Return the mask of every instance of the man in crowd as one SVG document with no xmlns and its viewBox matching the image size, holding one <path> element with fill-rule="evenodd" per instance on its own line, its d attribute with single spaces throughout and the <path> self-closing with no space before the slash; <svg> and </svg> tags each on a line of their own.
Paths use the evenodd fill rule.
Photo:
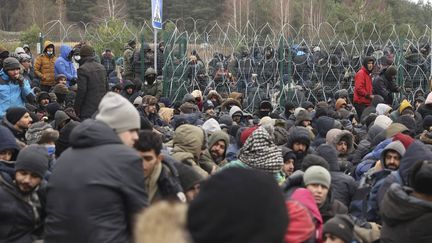
<svg viewBox="0 0 432 243">
<path fill-rule="evenodd" d="M 14 135 L 16 139 L 20 142 L 20 146 L 25 146 L 26 142 L 25 134 L 28 129 L 30 126 L 33 120 L 30 115 L 28 111 L 25 108 L 21 107 L 11 107 L 6 111 L 6 115 L 3 119 L 2 124 L 3 125 L 9 129 Z"/>
<path fill-rule="evenodd" d="M 354 106 L 356 110 L 359 117 L 361 117 L 363 111 L 366 107 L 370 105 L 373 98 L 372 87 L 372 82 L 371 73 L 374 67 L 375 61 L 373 57 L 364 57 L 363 64 L 360 70 L 356 73 L 355 77 L 354 100 Z"/>
<path fill-rule="evenodd" d="M 216 168 L 225 166 L 224 165 L 228 162 L 225 160 L 226 150 L 229 144 L 229 138 L 228 134 L 223 131 L 216 131 L 209 137 L 208 142 L 208 149 L 205 150 L 202 156 L 200 161 L 200 165 L 206 172 L 210 174 L 214 172 Z"/>
<path fill-rule="evenodd" d="M 50 41 L 45 41 L 44 46 L 43 53 L 37 57 L 34 68 L 35 74 L 40 80 L 40 87 L 42 91 L 50 92 L 51 87 L 55 85 L 55 63 L 57 58 L 55 54 L 55 49 L 54 44 Z"/>
</svg>

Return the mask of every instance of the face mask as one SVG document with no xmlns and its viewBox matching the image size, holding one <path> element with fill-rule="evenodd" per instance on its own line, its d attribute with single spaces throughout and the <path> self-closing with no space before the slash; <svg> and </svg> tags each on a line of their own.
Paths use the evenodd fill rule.
<svg viewBox="0 0 432 243">
<path fill-rule="evenodd" d="M 75 55 L 74 58 L 74 60 L 78 62 L 79 61 L 81 60 L 81 56 L 77 55 Z"/>
<path fill-rule="evenodd" d="M 46 146 L 49 157 L 50 156 L 54 155 L 56 149 L 55 145 L 48 145 Z"/>
<path fill-rule="evenodd" d="M 52 55 L 54 53 L 51 51 L 47 51 L 48 56 L 49 55 Z"/>
</svg>

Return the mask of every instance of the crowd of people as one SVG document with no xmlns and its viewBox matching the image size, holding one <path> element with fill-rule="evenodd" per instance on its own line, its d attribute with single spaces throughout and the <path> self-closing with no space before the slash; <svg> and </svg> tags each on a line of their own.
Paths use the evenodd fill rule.
<svg viewBox="0 0 432 243">
<path fill-rule="evenodd" d="M 158 78 L 162 73 L 164 61 L 154 69 L 149 61 L 143 76 L 134 63 L 137 59 L 136 44 L 133 40 L 126 44 L 120 76 L 111 51 L 107 48 L 100 58 L 89 43 L 81 43 L 75 46 L 61 45 L 58 57 L 54 43 L 47 41 L 41 54 L 34 58 L 28 46 L 19 47 L 13 52 L 0 48 L 0 242 L 159 242 L 199 243 L 220 242 L 272 242 L 276 243 L 327 242 L 341 243 L 362 242 L 432 242 L 429 224 L 432 218 L 432 93 L 420 93 L 412 99 L 394 99 L 401 89 L 395 82 L 398 69 L 390 64 L 374 74 L 377 59 L 367 56 L 355 76 L 353 97 L 344 89 L 338 90 L 332 99 L 315 102 L 305 101 L 299 104 L 286 101 L 281 113 L 268 98 L 257 100 L 258 108 L 254 111 L 246 110 L 245 90 L 240 86 L 236 92 L 223 93 L 200 86 L 177 102 L 164 96 L 162 81 Z M 147 60 L 152 54 L 152 47 L 145 45 Z M 156 47 L 163 53 L 163 44 Z M 199 62 L 195 54 L 190 59 Z"/>
</svg>

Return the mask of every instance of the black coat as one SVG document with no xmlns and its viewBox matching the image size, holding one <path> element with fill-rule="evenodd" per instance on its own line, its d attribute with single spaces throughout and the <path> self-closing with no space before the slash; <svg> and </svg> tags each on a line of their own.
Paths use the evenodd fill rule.
<svg viewBox="0 0 432 243">
<path fill-rule="evenodd" d="M 432 104 L 423 104 L 418 108 L 417 112 L 421 114 L 420 115 L 424 118 L 428 115 L 432 115 Z"/>
<path fill-rule="evenodd" d="M 91 117 L 97 111 L 99 103 L 104 95 L 108 92 L 109 88 L 108 83 L 106 77 L 106 72 L 105 67 L 101 64 L 97 62 L 91 57 L 87 57 L 80 61 L 80 66 L 77 71 L 78 75 L 78 79 L 77 82 L 78 88 L 75 99 L 74 108 L 78 116 L 83 120 Z"/>
<path fill-rule="evenodd" d="M 393 102 L 393 92 L 399 92 L 398 87 L 393 80 L 388 80 L 384 73 L 386 71 L 385 70 L 374 80 L 373 85 L 373 94 L 375 95 L 379 95 L 383 97 L 386 104 L 392 106 Z"/>
<path fill-rule="evenodd" d="M 138 212 L 147 206 L 148 198 L 145 189 L 145 182 L 142 161 L 136 151 L 124 145 L 112 129 L 102 122 L 88 119 L 76 127 L 70 135 L 71 148 L 64 151 L 57 161 L 50 179 L 47 190 L 47 211 L 45 243 L 58 242 L 66 243 L 71 242 L 131 242 L 134 218 Z"/>
<path fill-rule="evenodd" d="M 11 243 L 15 242 L 24 243 L 31 243 L 35 240 L 34 236 L 38 234 L 43 222 L 43 212 L 44 198 L 43 189 L 39 189 L 32 194 L 32 202 L 37 202 L 32 205 L 36 205 L 35 210 L 40 217 L 36 218 L 34 213 L 33 208 L 23 194 L 19 190 L 12 181 L 12 178 L 6 173 L 1 173 L 0 178 L 0 242 L 4 242 Z"/>
<path fill-rule="evenodd" d="M 432 242 L 432 233 L 430 225 L 432 221 L 432 202 L 419 199 L 411 196 L 412 190 L 408 188 L 404 188 L 397 184 L 393 184 L 385 196 L 380 207 L 383 223 L 383 227 L 381 231 L 381 243 L 403 243 L 407 242 L 426 243 Z"/>
</svg>

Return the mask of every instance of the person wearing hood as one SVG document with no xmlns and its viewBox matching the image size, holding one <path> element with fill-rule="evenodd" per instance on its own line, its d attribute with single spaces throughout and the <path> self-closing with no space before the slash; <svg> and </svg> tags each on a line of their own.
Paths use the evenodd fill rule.
<svg viewBox="0 0 432 243">
<path fill-rule="evenodd" d="M 422 117 L 426 117 L 428 115 L 432 115 L 432 92 L 430 92 L 427 96 L 427 97 L 423 104 L 419 106 L 420 107 L 416 110 L 421 114 Z"/>
<path fill-rule="evenodd" d="M 382 103 L 381 103 L 376 106 L 376 114 L 379 115 L 383 115 L 390 116 L 391 111 L 392 113 L 392 109 L 389 105 Z"/>
<path fill-rule="evenodd" d="M 296 108 L 295 104 L 291 102 L 286 102 L 284 108 L 284 112 L 279 116 L 286 121 L 288 121 L 292 120 L 291 116 L 293 116 L 295 108 Z M 295 122 L 295 119 L 294 120 Z"/>
<path fill-rule="evenodd" d="M 347 207 L 349 207 L 354 195 L 358 185 L 352 177 L 340 171 L 340 167 L 338 161 L 338 155 L 336 150 L 333 146 L 326 144 L 321 144 L 316 150 L 317 154 L 322 157 L 328 162 L 329 166 L 329 170 L 331 177 L 331 187 L 334 194 L 334 198 L 338 200 L 343 203 Z"/>
<path fill-rule="evenodd" d="M 328 132 L 332 129 L 337 128 L 342 128 L 342 126 L 340 122 L 331 117 L 327 116 L 322 116 L 315 120 L 317 135 L 313 141 L 311 145 L 314 149 L 315 148 L 322 144 L 326 143 L 326 136 Z"/>
<path fill-rule="evenodd" d="M 296 158 L 294 166 L 294 171 L 299 170 L 301 167 L 302 162 L 304 157 L 309 153 L 311 153 L 309 146 L 310 146 L 310 132 L 307 128 L 301 127 L 293 127 L 289 130 L 289 134 L 288 141 L 286 147 L 290 149 L 296 154 Z"/>
<path fill-rule="evenodd" d="M 88 45 L 85 45 L 80 48 L 79 54 L 81 58 L 79 61 L 80 66 L 77 71 L 78 75 L 77 85 L 77 89 L 74 106 L 75 111 L 77 116 L 82 120 L 89 118 L 97 111 L 99 103 L 103 97 L 108 91 L 109 87 L 106 77 L 105 69 L 103 65 L 99 63 L 94 60 L 94 48 Z"/>
<path fill-rule="evenodd" d="M 363 157 L 369 153 L 373 148 L 372 143 L 376 136 L 385 130 L 383 128 L 377 125 L 372 125 L 368 130 L 366 138 L 360 141 L 358 145 L 356 150 L 353 152 L 352 161 L 351 161 L 355 167 L 356 166 L 362 161 Z"/>
<path fill-rule="evenodd" d="M 37 86 L 39 86 L 34 82 L 35 78 L 34 73 L 34 68 L 32 64 L 32 60 L 30 56 L 26 54 L 22 54 L 18 56 L 18 59 L 21 65 L 22 69 L 22 74 L 24 78 L 25 79 L 29 80 L 30 83 L 32 87 Z"/>
<path fill-rule="evenodd" d="M 45 195 L 45 182 L 43 178 L 48 168 L 49 158 L 45 147 L 32 145 L 25 148 L 20 151 L 16 161 L 13 176 L 6 173 L 0 173 L 0 216 L 2 219 L 0 222 L 0 238 L 6 242 L 33 242 L 42 239 L 43 225 L 44 221 Z"/>
<path fill-rule="evenodd" d="M 61 45 L 60 50 L 60 57 L 56 60 L 54 69 L 55 73 L 55 77 L 56 77 L 60 74 L 62 74 L 66 76 L 68 86 L 70 86 L 75 83 L 76 83 L 77 77 L 77 72 L 74 65 L 72 61 L 72 59 L 74 52 L 70 46 L 68 45 Z"/>
<path fill-rule="evenodd" d="M 430 223 L 432 220 L 432 191 L 430 187 L 432 180 L 432 163 L 429 159 L 424 161 L 417 161 L 413 166 L 410 174 L 408 188 L 398 184 L 392 184 L 388 191 L 385 195 L 381 205 L 381 212 L 383 223 L 383 227 L 381 231 L 381 242 L 385 243 L 392 242 L 400 243 L 405 242 L 412 242 L 425 243 L 432 242 L 432 233 L 430 229 Z"/>
<path fill-rule="evenodd" d="M 296 117 L 295 126 L 299 126 L 304 127 L 311 130 L 312 131 L 313 129 L 311 125 L 312 123 L 312 118 L 311 113 L 307 110 L 303 110 L 299 112 Z"/>
<path fill-rule="evenodd" d="M 50 93 L 44 92 L 46 91 L 42 91 L 38 94 L 37 99 L 37 107 L 35 111 L 35 112 L 40 120 L 41 118 L 45 117 L 48 117 L 47 107 L 50 102 L 51 102 L 51 98 L 49 94 Z"/>
<path fill-rule="evenodd" d="M 211 134 L 208 140 L 207 149 L 203 153 L 199 163 L 200 165 L 207 173 L 212 174 L 217 168 L 222 167 L 227 164 L 226 157 L 225 159 L 227 149 L 229 145 L 229 135 L 225 132 L 220 130 L 215 132 Z"/>
<path fill-rule="evenodd" d="M 144 78 L 145 79 L 141 90 L 144 96 L 145 95 L 150 95 L 156 97 L 158 101 L 162 96 L 163 94 L 163 85 L 162 80 L 157 79 L 156 77 L 157 73 L 154 69 L 150 67 L 145 71 Z"/>
<path fill-rule="evenodd" d="M 132 103 L 133 103 L 138 96 L 139 96 L 139 92 L 136 90 L 136 86 L 133 82 L 129 80 L 125 80 L 123 86 L 123 90 L 121 93 L 121 95 Z"/>
<path fill-rule="evenodd" d="M 365 108 L 360 118 L 360 122 L 363 124 L 367 123 L 366 122 L 366 119 L 372 114 L 376 114 L 376 108 L 378 104 L 383 103 L 384 103 L 384 99 L 382 96 L 378 95 L 374 95 L 374 96 L 370 105 Z"/>
<path fill-rule="evenodd" d="M 221 95 L 215 90 L 211 90 L 208 94 L 207 96 L 207 100 L 210 100 L 213 104 L 215 108 L 219 107 L 223 103 L 223 99 Z"/>
<path fill-rule="evenodd" d="M 404 115 L 412 117 L 415 121 L 416 122 L 411 122 L 410 127 L 412 126 L 413 136 L 417 133 L 422 133 L 422 128 L 421 130 L 423 117 L 418 111 L 417 112 L 411 104 L 407 99 L 404 99 L 400 104 L 398 108 L 390 114 L 390 117 L 394 122 L 399 121 L 399 118 Z"/>
<path fill-rule="evenodd" d="M 43 53 L 37 57 L 35 63 L 34 68 L 35 74 L 40 80 L 40 87 L 42 91 L 50 92 L 51 87 L 55 85 L 55 63 L 57 58 L 55 54 L 55 50 L 54 43 L 50 41 L 45 41 L 43 51 Z"/>
<path fill-rule="evenodd" d="M 201 158 L 202 154 L 202 150 L 205 150 L 207 145 L 206 140 L 206 135 L 203 129 L 193 125 L 187 124 L 182 124 L 176 128 L 174 134 L 173 138 L 173 142 L 172 157 L 178 161 L 192 167 L 193 168 L 204 177 L 208 177 L 208 173 L 204 169 L 200 167 L 199 162 Z"/>
<path fill-rule="evenodd" d="M 264 100 L 260 102 L 258 112 L 257 110 L 257 115 L 260 119 L 266 116 L 270 116 L 268 115 L 273 111 L 273 107 L 270 101 L 268 100 Z"/>
<path fill-rule="evenodd" d="M 157 101 L 156 97 L 151 96 L 147 95 L 142 98 L 142 102 L 140 106 L 139 105 L 137 109 L 139 113 L 141 118 L 148 120 L 151 124 L 152 126 L 156 126 L 160 127 L 166 125 L 159 115 L 157 109 Z"/>
<path fill-rule="evenodd" d="M 73 129 L 70 135 L 71 147 L 62 153 L 58 160 L 47 187 L 47 215 L 45 225 L 45 243 L 56 242 L 132 242 L 132 229 L 134 225 L 134 217 L 148 205 L 148 197 L 145 188 L 145 178 L 142 160 L 137 152 L 132 148 L 138 137 L 137 131 L 140 127 L 140 120 L 138 112 L 132 104 L 120 95 L 109 91 L 102 99 L 99 106 L 99 111 L 94 120 L 88 119 Z"/>
<path fill-rule="evenodd" d="M 329 220 L 324 224 L 323 231 L 323 237 L 324 243 L 348 243 L 357 242 L 353 239 L 355 239 L 354 229 L 355 225 L 353 221 L 349 216 L 345 215 L 337 215 Z"/>
<path fill-rule="evenodd" d="M 6 114 L 2 121 L 2 125 L 3 125 L 9 129 L 20 143 L 20 146 L 24 146 L 27 142 L 26 137 L 25 139 L 25 134 L 28 129 L 33 121 L 32 117 L 31 117 L 29 112 L 24 108 L 20 107 L 10 107 L 6 112 Z"/>
<path fill-rule="evenodd" d="M 344 130 L 336 129 L 331 129 L 326 136 L 326 144 L 333 146 L 337 150 L 338 154 L 338 158 L 339 166 L 341 171 L 346 172 L 351 171 L 352 164 L 349 157 L 354 149 L 354 137 L 352 133 L 348 131 Z"/>
<path fill-rule="evenodd" d="M 333 197 L 331 189 L 331 176 L 328 170 L 320 166 L 315 165 L 308 168 L 304 173 L 303 178 L 303 182 L 305 186 L 312 194 L 318 207 L 324 223 L 326 222 L 337 214 L 344 214 L 348 213 L 347 207 L 342 203 L 338 200 Z"/>
<path fill-rule="evenodd" d="M 354 105 L 356 109 L 358 116 L 361 117 L 364 109 L 371 104 L 371 100 L 374 98 L 372 91 L 373 87 L 372 86 L 372 82 L 371 73 L 373 70 L 375 63 L 375 59 L 369 56 L 364 58 L 362 68 L 356 73 L 355 77 L 354 100 Z"/>
<path fill-rule="evenodd" d="M 8 58 L 9 56 L 9 51 L 2 46 L 0 46 L 0 69 L 4 68 L 3 67 L 3 63 L 4 59 Z"/>
<path fill-rule="evenodd" d="M 20 73 L 20 64 L 18 60 L 12 57 L 9 57 L 3 60 L 3 67 L 0 71 L 0 96 L 2 99 L 0 105 L 0 118 L 3 118 L 5 114 L 7 109 L 11 107 L 24 107 L 27 102 L 33 103 L 35 97 L 31 89 L 30 81 L 24 78 Z"/>
<path fill-rule="evenodd" d="M 14 136 L 11 131 L 7 128 L 1 125 L 0 126 L 0 137 L 2 138 L 0 141 L 0 173 L 3 172 L 7 173 L 12 177 L 14 173 L 15 161 L 15 160 L 20 148 L 19 147 Z"/>
<path fill-rule="evenodd" d="M 296 154 L 290 149 L 284 146 L 281 146 L 282 151 L 282 155 L 284 163 L 282 167 L 281 174 L 282 177 L 286 179 L 287 178 L 293 174 L 294 170 L 294 166 L 296 159 Z"/>
<path fill-rule="evenodd" d="M 134 53 L 136 46 L 136 41 L 132 39 L 126 44 L 124 48 L 123 59 L 124 60 L 123 67 L 122 79 L 125 80 L 133 80 L 134 78 L 134 74 L 133 59 Z"/>
<path fill-rule="evenodd" d="M 395 80 L 397 75 L 397 71 L 396 67 L 392 66 L 382 70 L 378 77 L 373 81 L 373 94 L 382 96 L 384 98 L 385 104 L 392 106 L 393 104 L 393 93 L 398 93 L 402 89 L 396 85 Z"/>
</svg>

